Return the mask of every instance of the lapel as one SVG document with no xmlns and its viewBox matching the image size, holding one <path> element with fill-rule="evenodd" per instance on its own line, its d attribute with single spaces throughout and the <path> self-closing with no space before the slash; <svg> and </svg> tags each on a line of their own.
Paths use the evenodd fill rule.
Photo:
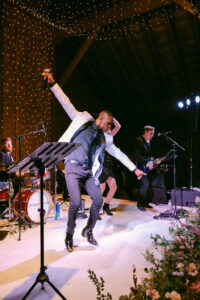
<svg viewBox="0 0 200 300">
<path fill-rule="evenodd" d="M 82 126 L 89 121 L 93 121 L 94 120 L 92 116 L 87 112 L 86 111 L 81 113 L 71 122 L 71 124 L 70 125 L 61 137 L 60 136 L 59 142 L 70 142 L 70 141 L 73 136 L 80 128 Z"/>
<path fill-rule="evenodd" d="M 73 142 L 74 140 L 80 133 L 81 132 L 87 128 L 88 126 L 92 125 L 93 121 L 89 121 L 87 122 L 80 127 L 73 135 L 71 138 L 70 142 Z"/>
</svg>

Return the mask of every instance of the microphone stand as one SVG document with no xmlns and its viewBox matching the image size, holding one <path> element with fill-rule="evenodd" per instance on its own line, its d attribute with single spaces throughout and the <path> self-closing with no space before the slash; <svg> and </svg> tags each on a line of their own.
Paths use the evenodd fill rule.
<svg viewBox="0 0 200 300">
<path fill-rule="evenodd" d="M 168 140 L 173 143 L 172 144 L 173 149 L 171 150 L 173 153 L 173 176 L 174 194 L 174 201 L 175 205 L 174 206 L 174 210 L 173 212 L 169 210 L 165 212 L 161 213 L 160 214 L 159 216 L 155 216 L 153 217 L 154 219 L 165 218 L 171 217 L 172 218 L 179 219 L 179 212 L 177 211 L 176 202 L 176 163 L 177 153 L 176 155 L 177 149 L 175 148 L 178 148 L 182 150 L 183 151 L 185 151 L 185 148 L 184 148 L 180 145 L 174 140 L 166 134 L 162 134 L 165 136 L 166 140 Z"/>
<path fill-rule="evenodd" d="M 21 233 L 22 219 L 22 215 L 21 217 L 22 211 L 21 194 L 21 171 L 19 171 L 19 206 L 20 210 L 19 217 L 19 234 L 18 241 L 21 241 Z M 44 128 L 40 130 L 38 130 L 37 131 L 37 127 L 35 131 L 34 131 L 23 134 L 15 137 L 16 138 L 18 139 L 19 147 L 19 161 L 21 161 L 21 142 L 22 138 L 26 136 L 35 134 L 43 132 L 45 132 Z M 39 124 L 38 122 L 37 126 Z"/>
</svg>

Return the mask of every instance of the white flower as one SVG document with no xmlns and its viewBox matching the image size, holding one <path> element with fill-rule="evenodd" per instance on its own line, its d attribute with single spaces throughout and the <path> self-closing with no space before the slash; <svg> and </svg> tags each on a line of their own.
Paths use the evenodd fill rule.
<svg viewBox="0 0 200 300">
<path fill-rule="evenodd" d="M 179 263 L 178 263 L 176 267 L 179 269 L 180 269 L 184 268 L 184 264 L 181 262 Z"/>
<path fill-rule="evenodd" d="M 172 275 L 179 276 L 183 276 L 185 274 L 183 272 L 179 272 L 176 271 L 172 272 Z"/>
<path fill-rule="evenodd" d="M 179 294 L 175 291 L 170 292 L 172 293 L 167 292 L 166 291 L 165 296 L 167 299 L 176 300 L 181 300 L 181 298 L 180 294 Z"/>
<path fill-rule="evenodd" d="M 195 276 L 199 273 L 198 272 L 196 265 L 194 263 L 190 263 L 187 268 L 187 271 L 190 276 Z"/>
<path fill-rule="evenodd" d="M 152 297 L 150 298 L 154 300 L 155 299 L 160 299 L 160 296 L 157 290 L 153 289 L 150 289 L 146 290 L 146 296 Z"/>
<path fill-rule="evenodd" d="M 200 197 L 198 196 L 196 196 L 195 201 L 196 204 L 200 203 Z"/>
</svg>

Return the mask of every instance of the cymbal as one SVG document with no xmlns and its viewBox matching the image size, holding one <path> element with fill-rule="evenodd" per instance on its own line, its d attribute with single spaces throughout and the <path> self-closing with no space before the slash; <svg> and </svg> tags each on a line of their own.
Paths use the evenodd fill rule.
<svg viewBox="0 0 200 300">
<path fill-rule="evenodd" d="M 0 171 L 6 171 L 6 164 L 4 163 L 0 163 Z"/>
</svg>

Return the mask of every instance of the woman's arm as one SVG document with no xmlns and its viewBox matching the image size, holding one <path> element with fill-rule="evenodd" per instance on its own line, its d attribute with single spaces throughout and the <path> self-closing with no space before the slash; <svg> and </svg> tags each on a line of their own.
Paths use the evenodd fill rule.
<svg viewBox="0 0 200 300">
<path fill-rule="evenodd" d="M 113 117 L 113 121 L 114 127 L 111 131 L 110 134 L 114 135 L 112 136 L 116 135 L 116 133 L 120 130 L 121 126 L 119 122 Z"/>
</svg>

